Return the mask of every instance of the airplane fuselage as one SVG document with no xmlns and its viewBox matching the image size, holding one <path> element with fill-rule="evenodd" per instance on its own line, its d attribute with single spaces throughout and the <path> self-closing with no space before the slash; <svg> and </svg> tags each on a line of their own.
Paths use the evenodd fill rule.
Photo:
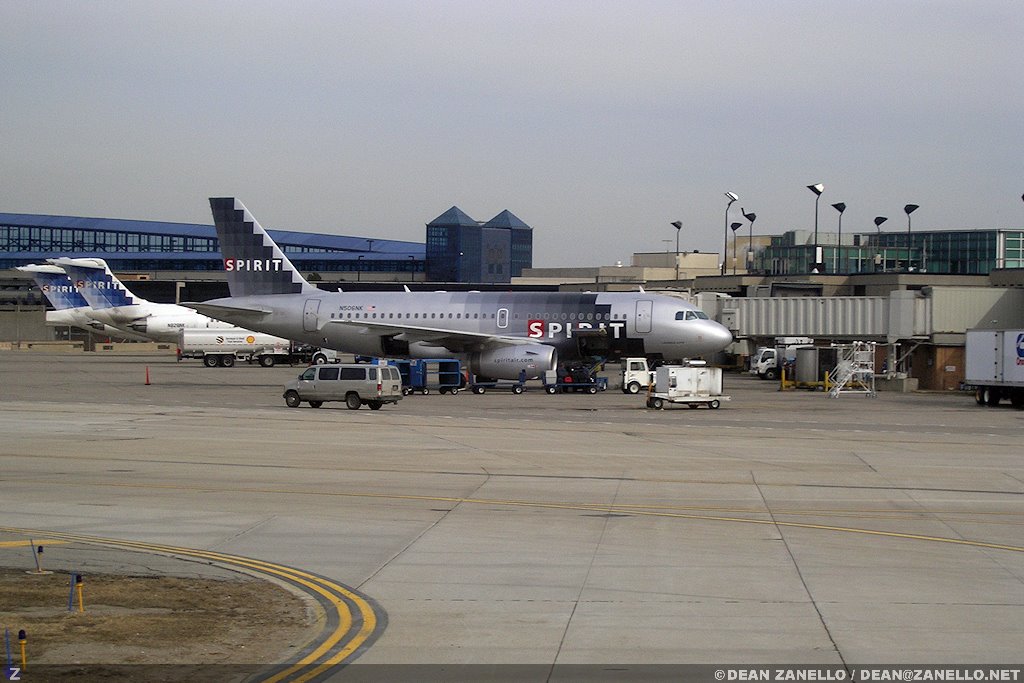
<svg viewBox="0 0 1024 683">
<path fill-rule="evenodd" d="M 427 358 L 472 356 L 453 346 L 450 334 L 443 345 L 429 341 L 430 331 L 517 339 L 524 345 L 537 344 L 555 348 L 560 362 L 592 358 L 613 359 L 629 355 L 669 359 L 690 358 L 717 352 L 732 340 L 729 331 L 681 299 L 645 293 L 481 292 L 325 292 L 244 296 L 204 302 L 212 306 L 222 305 L 226 308 L 217 317 L 244 327 L 335 350 L 369 356 Z M 242 312 L 233 316 L 227 308 L 269 310 L 263 315 Z M 413 328 L 416 334 L 403 332 L 401 328 Z"/>
</svg>

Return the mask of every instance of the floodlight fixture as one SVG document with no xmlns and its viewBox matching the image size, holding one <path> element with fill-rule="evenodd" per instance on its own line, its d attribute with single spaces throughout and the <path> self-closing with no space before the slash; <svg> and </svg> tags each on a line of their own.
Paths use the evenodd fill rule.
<svg viewBox="0 0 1024 683">
<path fill-rule="evenodd" d="M 730 191 L 724 193 L 729 200 L 725 212 L 725 222 L 724 237 L 721 270 L 721 275 L 725 275 L 726 269 L 726 264 L 725 255 L 728 249 L 729 216 L 728 216 L 732 203 L 738 200 L 738 195 Z"/>
<path fill-rule="evenodd" d="M 736 274 L 737 249 L 736 244 L 736 233 L 739 228 L 742 227 L 742 223 L 738 222 L 734 222 L 729 225 L 733 232 L 733 275 L 737 275 Z"/>
<path fill-rule="evenodd" d="M 813 273 L 818 273 L 821 262 L 818 235 L 818 208 L 820 197 L 824 190 L 824 184 L 817 183 L 806 186 L 816 195 L 815 206 L 814 239 L 814 253 L 813 258 L 814 262 L 811 271 Z"/>
<path fill-rule="evenodd" d="M 676 220 L 670 223 L 671 226 L 675 227 L 677 232 L 676 241 L 675 268 L 675 278 L 677 282 L 679 279 L 679 241 L 682 225 L 681 221 Z"/>
</svg>

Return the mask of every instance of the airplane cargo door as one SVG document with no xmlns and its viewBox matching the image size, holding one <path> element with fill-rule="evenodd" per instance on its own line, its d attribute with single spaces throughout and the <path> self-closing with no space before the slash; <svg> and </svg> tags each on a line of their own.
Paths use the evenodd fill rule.
<svg viewBox="0 0 1024 683">
<path fill-rule="evenodd" d="M 318 311 L 320 303 L 320 299 L 308 299 L 305 303 L 303 317 L 303 330 L 307 332 L 314 332 L 319 329 L 318 322 Z"/>
<path fill-rule="evenodd" d="M 653 300 L 638 300 L 636 303 L 636 331 L 639 333 L 647 333 L 651 332 L 652 328 Z"/>
</svg>

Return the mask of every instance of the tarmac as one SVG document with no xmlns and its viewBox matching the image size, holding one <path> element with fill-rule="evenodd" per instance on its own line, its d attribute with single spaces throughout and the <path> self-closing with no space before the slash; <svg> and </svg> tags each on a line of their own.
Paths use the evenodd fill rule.
<svg viewBox="0 0 1024 683">
<path fill-rule="evenodd" d="M 980 407 L 963 392 L 828 396 L 822 392 L 778 391 L 777 384 L 727 373 L 722 408 L 646 410 L 644 397 L 621 394 L 611 365 L 609 392 L 547 395 L 535 384 L 523 394 L 412 395 L 377 412 L 329 403 L 320 409 L 284 407 L 281 386 L 302 368 L 217 368 L 156 356 L 0 352 L 0 510 L 5 541 L 24 537 L 20 529 L 87 537 L 106 549 L 109 564 L 141 564 L 135 551 L 113 558 L 118 543 L 135 543 L 141 551 L 170 547 L 226 558 L 242 558 L 323 578 L 365 601 L 364 635 L 321 677 L 347 681 L 362 674 L 430 671 L 437 679 L 482 679 L 481 666 L 515 680 L 651 679 L 685 672 L 712 675 L 723 667 L 810 666 L 850 672 L 867 665 L 1019 666 L 1024 638 L 1024 410 Z M 60 544 L 46 551 L 58 563 Z"/>
</svg>

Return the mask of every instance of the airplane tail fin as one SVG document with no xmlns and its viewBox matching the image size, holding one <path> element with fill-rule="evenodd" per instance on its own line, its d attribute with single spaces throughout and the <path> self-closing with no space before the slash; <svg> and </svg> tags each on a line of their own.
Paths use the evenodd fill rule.
<svg viewBox="0 0 1024 683">
<path fill-rule="evenodd" d="M 147 301 L 132 294 L 111 271 L 103 259 L 93 258 L 63 258 L 47 259 L 49 263 L 63 268 L 72 279 L 90 306 L 97 310 L 148 303 Z"/>
<path fill-rule="evenodd" d="M 319 291 L 316 287 L 307 282 L 265 230 L 260 225 L 240 201 L 234 198 L 209 198 L 222 254 L 231 297 L 255 295 L 301 293 Z"/>
<path fill-rule="evenodd" d="M 52 265 L 29 264 L 31 265 L 16 267 L 19 271 L 30 273 L 34 280 L 55 310 L 61 310 L 86 307 L 89 305 L 66 272 L 60 267 Z"/>
</svg>

